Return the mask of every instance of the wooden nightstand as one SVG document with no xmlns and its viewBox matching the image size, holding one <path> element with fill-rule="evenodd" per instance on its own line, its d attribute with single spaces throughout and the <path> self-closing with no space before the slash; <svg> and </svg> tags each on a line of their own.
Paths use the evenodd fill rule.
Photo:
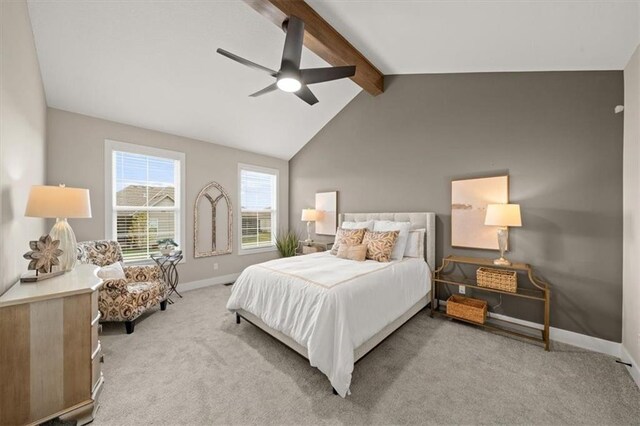
<svg viewBox="0 0 640 426">
<path fill-rule="evenodd" d="M 298 251 L 297 249 L 296 255 L 303 255 L 320 252 L 331 250 L 333 243 L 312 242 L 310 246 L 301 241 L 298 246 Z"/>
<path fill-rule="evenodd" d="M 544 324 L 542 330 L 522 325 L 515 327 L 510 323 L 492 318 L 483 324 L 469 323 L 494 331 L 514 335 L 542 343 L 545 349 L 549 351 L 549 336 L 550 296 L 551 290 L 548 283 L 544 282 L 535 276 L 532 268 L 529 264 L 521 263 L 513 263 L 508 266 L 495 265 L 491 259 L 456 256 L 449 256 L 444 258 L 441 266 L 433 273 L 431 299 L 431 316 L 438 315 L 463 321 L 469 322 L 462 319 L 450 316 L 440 307 L 438 293 L 439 287 L 457 286 L 456 288 L 465 286 L 465 294 L 473 293 L 475 299 L 484 292 L 495 293 L 505 296 L 520 298 L 541 302 L 544 312 Z M 493 268 L 503 270 L 514 271 L 528 279 L 530 285 L 525 287 L 518 287 L 515 293 L 486 287 L 478 287 L 474 272 L 480 267 Z M 474 268 L 473 276 L 466 276 L 463 266 Z"/>
</svg>

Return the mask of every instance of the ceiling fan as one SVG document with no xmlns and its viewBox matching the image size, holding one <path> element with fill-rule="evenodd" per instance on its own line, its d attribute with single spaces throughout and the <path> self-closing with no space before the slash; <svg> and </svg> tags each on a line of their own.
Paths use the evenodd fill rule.
<svg viewBox="0 0 640 426">
<path fill-rule="evenodd" d="M 320 68 L 300 69 L 300 64 L 304 34 L 304 21 L 292 15 L 282 25 L 286 35 L 280 70 L 275 71 L 240 57 L 225 50 L 218 48 L 217 53 L 251 68 L 263 71 L 276 78 L 276 82 L 250 95 L 252 97 L 257 97 L 278 89 L 287 92 L 291 92 L 310 105 L 314 105 L 318 100 L 308 87 L 308 85 L 355 76 L 356 66 L 350 66 L 330 67 Z"/>
</svg>

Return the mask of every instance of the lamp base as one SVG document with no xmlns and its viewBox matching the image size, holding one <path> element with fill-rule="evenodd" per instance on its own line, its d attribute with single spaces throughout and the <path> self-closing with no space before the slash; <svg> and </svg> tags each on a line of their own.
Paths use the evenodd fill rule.
<svg viewBox="0 0 640 426">
<path fill-rule="evenodd" d="M 77 243 L 75 235 L 67 220 L 59 217 L 50 232 L 51 239 L 60 241 L 59 249 L 63 251 L 63 253 L 59 258 L 59 267 L 61 271 L 72 271 L 76 263 L 77 253 Z"/>
<path fill-rule="evenodd" d="M 510 266 L 512 263 L 510 261 L 503 257 L 496 259 L 492 262 L 496 265 L 503 266 Z"/>
</svg>

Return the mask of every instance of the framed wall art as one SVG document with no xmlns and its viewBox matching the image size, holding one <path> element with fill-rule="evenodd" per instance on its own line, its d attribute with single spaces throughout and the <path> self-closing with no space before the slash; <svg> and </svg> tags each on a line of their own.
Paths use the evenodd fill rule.
<svg viewBox="0 0 640 426">
<path fill-rule="evenodd" d="M 507 175 L 494 177 L 453 180 L 451 190 L 451 246 L 453 247 L 498 250 L 498 244 L 496 236 L 497 227 L 484 225 L 487 204 L 505 204 L 509 202 L 509 177 Z"/>
<path fill-rule="evenodd" d="M 315 198 L 315 209 L 318 215 L 315 225 L 315 234 L 320 235 L 331 235 L 335 236 L 337 231 L 337 191 L 327 192 L 316 193 Z"/>
</svg>

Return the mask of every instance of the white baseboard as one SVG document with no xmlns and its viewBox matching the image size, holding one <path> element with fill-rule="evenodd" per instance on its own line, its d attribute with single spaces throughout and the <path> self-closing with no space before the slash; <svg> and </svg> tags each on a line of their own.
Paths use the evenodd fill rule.
<svg viewBox="0 0 640 426">
<path fill-rule="evenodd" d="M 184 283 L 180 283 L 177 290 L 181 292 L 185 291 L 189 291 L 206 287 L 223 284 L 233 283 L 239 277 L 240 273 L 233 273 L 231 274 L 223 275 L 209 278 L 202 280 L 195 281 Z"/>
<path fill-rule="evenodd" d="M 622 361 L 633 365 L 630 367 L 626 366 L 627 369 L 637 385 L 640 389 L 640 367 L 637 362 L 628 352 L 624 345 L 621 345 L 621 353 L 620 357 Z"/>
<path fill-rule="evenodd" d="M 620 352 L 621 344 L 595 337 L 586 335 L 579 333 L 553 327 L 549 328 L 550 340 L 571 345 L 581 348 L 613 356 L 617 358 L 620 357 Z M 488 315 L 489 317 L 516 324 L 543 330 L 543 324 L 536 323 L 515 318 L 500 314 L 490 312 Z"/>
<path fill-rule="evenodd" d="M 554 327 L 550 327 L 549 333 L 550 335 L 550 340 L 605 354 L 618 358 L 621 356 L 621 343 L 614 342 Z M 515 324 L 534 328 L 542 330 L 544 325 L 500 314 L 489 312 L 488 317 Z M 439 301 L 445 306 L 447 301 Z"/>
</svg>

